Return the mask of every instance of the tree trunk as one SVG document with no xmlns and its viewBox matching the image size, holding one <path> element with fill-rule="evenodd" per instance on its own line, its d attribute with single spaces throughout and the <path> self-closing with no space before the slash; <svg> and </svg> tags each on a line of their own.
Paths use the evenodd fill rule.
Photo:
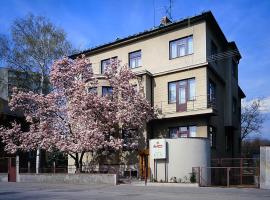
<svg viewBox="0 0 270 200">
<path fill-rule="evenodd" d="M 36 174 L 39 174 L 40 162 L 40 147 L 37 148 L 36 157 Z M 42 69 L 40 84 L 40 94 L 43 94 L 44 80 L 44 73 Z"/>
<path fill-rule="evenodd" d="M 79 157 L 79 153 L 75 153 L 75 155 L 69 154 L 71 158 L 73 158 L 75 162 L 75 169 L 76 167 L 75 173 L 80 173 L 82 172 L 83 162 L 83 157 L 85 152 L 82 152 L 80 156 Z"/>
</svg>

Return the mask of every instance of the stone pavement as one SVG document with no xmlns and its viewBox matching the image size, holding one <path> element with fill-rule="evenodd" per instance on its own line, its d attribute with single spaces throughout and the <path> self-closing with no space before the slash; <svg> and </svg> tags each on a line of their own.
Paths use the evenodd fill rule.
<svg viewBox="0 0 270 200">
<path fill-rule="evenodd" d="M 104 185 L 80 185 L 58 184 L 48 184 L 26 183 L 8 183 L 0 182 L 0 199 L 3 200 L 66 200 L 81 200 L 85 199 L 106 200 L 154 200 L 194 200 L 261 200 L 270 200 L 270 190 L 265 190 L 249 188 L 250 189 L 224 188 L 202 188 L 180 187 L 160 187 L 125 185 L 112 186 Z"/>
</svg>

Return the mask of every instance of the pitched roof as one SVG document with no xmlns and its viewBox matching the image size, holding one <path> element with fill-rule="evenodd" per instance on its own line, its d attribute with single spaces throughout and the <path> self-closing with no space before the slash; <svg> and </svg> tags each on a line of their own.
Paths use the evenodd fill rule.
<svg viewBox="0 0 270 200">
<path fill-rule="evenodd" d="M 185 27 L 204 21 L 207 21 L 220 36 L 223 41 L 227 43 L 227 40 L 224 35 L 213 15 L 211 11 L 207 11 L 191 17 L 189 17 L 175 21 L 166 25 L 161 25 L 142 32 L 137 33 L 123 38 L 118 38 L 114 41 L 93 47 L 89 49 L 84 50 L 80 52 L 69 56 L 69 57 L 73 59 L 82 54 L 89 55 L 95 54 L 106 50 L 111 48 L 115 48 L 122 45 L 128 44 L 141 39 L 145 39 L 146 38 L 155 36 L 178 28 Z"/>
</svg>

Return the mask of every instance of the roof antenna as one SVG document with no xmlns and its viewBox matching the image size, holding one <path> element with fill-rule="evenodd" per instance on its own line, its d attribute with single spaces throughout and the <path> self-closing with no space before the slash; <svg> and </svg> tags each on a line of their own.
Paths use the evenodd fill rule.
<svg viewBox="0 0 270 200">
<path fill-rule="evenodd" d="M 165 12 L 169 19 L 172 21 L 172 5 L 173 7 L 172 3 L 173 5 L 173 0 L 169 0 L 169 6 L 167 6 L 169 7 L 165 6 Z"/>
<path fill-rule="evenodd" d="M 154 17 L 153 15 L 154 19 L 154 26 L 155 28 L 155 23 L 156 19 L 155 21 L 156 16 L 154 15 L 156 15 L 155 4 L 155 0 L 153 0 L 153 5 Z"/>
</svg>

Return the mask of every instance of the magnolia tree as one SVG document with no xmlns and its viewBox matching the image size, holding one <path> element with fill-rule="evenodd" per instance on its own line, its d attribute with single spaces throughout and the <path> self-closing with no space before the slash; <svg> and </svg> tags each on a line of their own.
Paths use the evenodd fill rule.
<svg viewBox="0 0 270 200">
<path fill-rule="evenodd" d="M 137 90 L 131 82 L 136 79 L 136 75 L 126 66 L 120 66 L 119 62 L 112 61 L 105 72 L 104 76 L 112 88 L 112 92 L 110 94 L 103 96 L 91 89 L 98 88 L 98 81 L 93 74 L 91 65 L 87 59 L 83 57 L 74 60 L 67 58 L 57 61 L 53 64 L 50 76 L 50 81 L 52 86 L 52 90 L 49 94 L 45 95 L 36 94 L 32 92 L 27 92 L 19 91 L 15 89 L 10 102 L 10 106 L 13 111 L 22 111 L 30 125 L 29 131 L 22 131 L 20 124 L 13 122 L 11 129 L 0 127 L 0 135 L 3 141 L 6 145 L 5 150 L 11 153 L 19 151 L 28 151 L 40 148 L 48 151 L 57 150 L 69 154 L 75 161 L 76 170 L 81 170 L 82 162 L 85 152 L 99 153 L 109 151 L 117 151 L 125 147 L 136 148 L 138 144 L 138 131 L 150 120 L 156 117 L 155 111 L 151 106 L 144 96 L 141 90 Z M 124 132 L 129 138 L 124 137 Z"/>
</svg>

